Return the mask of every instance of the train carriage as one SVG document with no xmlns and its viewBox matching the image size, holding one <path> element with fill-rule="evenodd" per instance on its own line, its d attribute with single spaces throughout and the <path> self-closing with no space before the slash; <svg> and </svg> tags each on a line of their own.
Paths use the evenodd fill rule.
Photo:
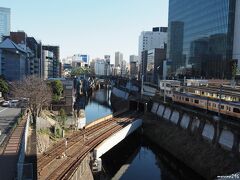
<svg viewBox="0 0 240 180">
<path fill-rule="evenodd" d="M 172 100 L 175 102 L 181 103 L 207 110 L 219 113 L 233 117 L 238 118 L 240 118 L 240 103 L 236 102 L 229 102 L 222 100 L 221 101 L 212 99 L 205 97 L 200 96 L 187 93 L 176 92 L 176 91 L 173 93 Z"/>
</svg>

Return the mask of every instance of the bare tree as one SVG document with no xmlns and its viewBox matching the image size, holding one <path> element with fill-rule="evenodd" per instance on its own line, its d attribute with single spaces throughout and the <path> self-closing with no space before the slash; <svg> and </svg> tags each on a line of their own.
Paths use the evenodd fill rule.
<svg viewBox="0 0 240 180">
<path fill-rule="evenodd" d="M 28 100 L 28 107 L 30 110 L 33 120 L 34 124 L 36 124 L 36 119 L 39 115 L 43 107 L 47 107 L 50 103 L 52 99 L 52 93 L 50 88 L 45 81 L 35 76 L 29 76 L 24 79 L 23 80 L 12 83 L 12 92 L 15 98 L 27 98 Z"/>
</svg>

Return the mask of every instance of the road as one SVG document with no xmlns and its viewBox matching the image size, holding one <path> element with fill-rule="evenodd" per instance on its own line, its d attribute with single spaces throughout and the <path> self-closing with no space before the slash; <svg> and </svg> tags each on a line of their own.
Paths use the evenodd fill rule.
<svg viewBox="0 0 240 180">
<path fill-rule="evenodd" d="M 4 107 L 0 107 L 0 129 L 1 133 L 0 138 L 0 145 L 1 145 L 5 138 L 16 121 L 21 111 L 21 109 L 19 108 L 12 108 Z"/>
</svg>

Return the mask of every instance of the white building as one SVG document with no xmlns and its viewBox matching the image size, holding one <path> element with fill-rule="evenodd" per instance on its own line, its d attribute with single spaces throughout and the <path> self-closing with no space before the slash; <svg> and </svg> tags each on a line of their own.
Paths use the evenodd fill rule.
<svg viewBox="0 0 240 180">
<path fill-rule="evenodd" d="M 9 36 L 10 34 L 10 8 L 6 8 L 0 7 L 0 43 L 2 40 L 2 36 Z"/>
<path fill-rule="evenodd" d="M 75 54 L 74 56 L 73 54 L 72 61 L 72 66 L 75 67 L 82 67 L 89 66 L 89 62 L 90 58 L 89 55 L 83 54 Z"/>
<path fill-rule="evenodd" d="M 105 69 L 106 65 L 106 61 L 103 59 L 98 59 L 94 60 L 95 64 L 94 69 L 95 75 L 99 76 L 103 76 L 107 74 L 104 73 L 106 73 Z"/>
<path fill-rule="evenodd" d="M 149 50 L 156 48 L 160 48 L 162 49 L 166 46 L 167 42 L 167 27 L 156 27 L 155 29 L 154 27 L 152 31 L 143 31 L 139 37 L 139 45 L 138 52 L 140 59 L 138 60 L 141 60 L 141 55 L 142 51 Z"/>
</svg>

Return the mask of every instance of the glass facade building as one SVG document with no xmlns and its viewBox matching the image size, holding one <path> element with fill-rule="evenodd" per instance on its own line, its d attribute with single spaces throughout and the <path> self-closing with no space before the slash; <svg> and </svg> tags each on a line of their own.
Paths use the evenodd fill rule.
<svg viewBox="0 0 240 180">
<path fill-rule="evenodd" d="M 8 8 L 4 8 L 0 7 L 0 43 L 2 40 L 2 36 L 9 36 L 10 34 L 10 9 Z"/>
<path fill-rule="evenodd" d="M 193 76 L 207 78 L 231 78 L 232 74 L 232 67 L 234 62 L 236 62 L 233 58 L 233 50 L 234 32 L 235 16 L 236 0 L 199 0 L 195 1 L 191 0 L 169 0 L 169 30 L 168 39 L 167 58 L 172 60 L 171 70 L 172 76 L 180 69 L 184 67 L 191 67 L 192 69 Z"/>
</svg>

